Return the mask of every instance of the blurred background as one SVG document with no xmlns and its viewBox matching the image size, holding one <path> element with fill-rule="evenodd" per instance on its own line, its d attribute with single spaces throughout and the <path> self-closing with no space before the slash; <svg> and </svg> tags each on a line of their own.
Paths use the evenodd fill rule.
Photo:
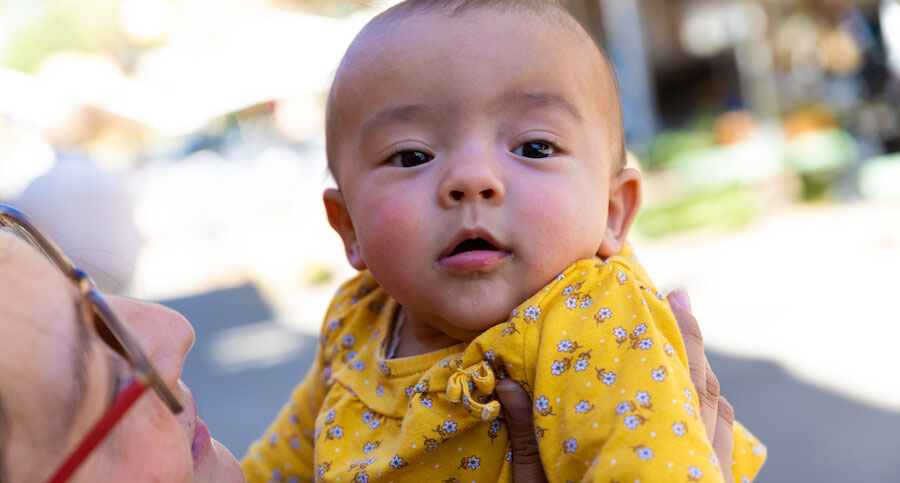
<svg viewBox="0 0 900 483">
<path fill-rule="evenodd" d="M 567 7 L 610 53 L 620 73 L 628 143 L 645 175 L 645 203 L 631 239 L 660 289 L 688 288 L 718 377 L 738 416 L 769 448 L 769 460 L 757 481 L 899 481 L 896 435 L 900 427 L 900 379 L 896 375 L 900 318 L 896 296 L 900 271 L 900 0 L 572 0 Z M 213 434 L 239 456 L 272 419 L 314 357 L 316 332 L 333 289 L 353 273 L 326 221 L 319 196 L 330 183 L 324 158 L 323 111 L 327 89 L 343 50 L 366 21 L 391 4 L 311 0 L 0 0 L 0 200 L 23 209 L 108 291 L 162 302 L 187 314 L 199 336 L 183 373 Z"/>
</svg>

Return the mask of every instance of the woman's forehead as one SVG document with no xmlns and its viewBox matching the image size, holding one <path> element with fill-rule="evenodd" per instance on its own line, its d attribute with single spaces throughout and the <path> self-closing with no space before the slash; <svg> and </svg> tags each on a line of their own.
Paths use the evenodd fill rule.
<svg viewBox="0 0 900 483">
<path fill-rule="evenodd" d="M 76 306 L 77 292 L 74 286 L 39 252 L 22 239 L 7 232 L 0 232 L 0 334 L 5 341 L 19 341 L 12 346 L 13 351 L 25 346 L 37 349 L 46 345 L 57 345 L 75 340 L 78 333 Z"/>
</svg>

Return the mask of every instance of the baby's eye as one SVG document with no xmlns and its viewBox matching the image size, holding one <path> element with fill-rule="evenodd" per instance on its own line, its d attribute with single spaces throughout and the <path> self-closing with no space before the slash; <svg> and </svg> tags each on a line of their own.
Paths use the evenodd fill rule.
<svg viewBox="0 0 900 483">
<path fill-rule="evenodd" d="M 399 166 L 406 167 L 414 167 L 428 162 L 435 158 L 432 156 L 420 151 L 407 150 L 397 153 L 391 156 L 388 160 L 389 163 Z"/>
<path fill-rule="evenodd" d="M 529 141 L 516 148 L 513 152 L 518 155 L 529 158 L 544 158 L 548 157 L 556 152 L 556 150 L 552 144 L 539 141 Z"/>
</svg>

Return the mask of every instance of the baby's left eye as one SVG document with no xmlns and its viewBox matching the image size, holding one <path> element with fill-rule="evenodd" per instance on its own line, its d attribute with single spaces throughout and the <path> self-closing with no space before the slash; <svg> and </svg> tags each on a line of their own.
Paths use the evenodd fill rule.
<svg viewBox="0 0 900 483">
<path fill-rule="evenodd" d="M 551 144 L 539 141 L 529 141 L 517 147 L 513 152 L 518 155 L 529 158 L 544 158 L 548 157 L 556 152 L 555 147 Z"/>
</svg>

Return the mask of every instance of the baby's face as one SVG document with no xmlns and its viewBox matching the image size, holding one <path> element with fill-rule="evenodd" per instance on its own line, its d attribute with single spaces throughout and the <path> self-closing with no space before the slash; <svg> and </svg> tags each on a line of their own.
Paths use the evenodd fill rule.
<svg viewBox="0 0 900 483">
<path fill-rule="evenodd" d="M 369 35 L 364 51 L 350 52 L 336 82 L 335 168 L 353 232 L 343 238 L 356 268 L 368 267 L 381 286 L 405 307 L 414 324 L 426 325 L 465 341 L 506 318 L 511 310 L 576 261 L 596 254 L 606 231 L 610 177 L 615 175 L 621 125 L 617 125 L 615 92 L 610 74 L 592 45 L 550 22 L 484 8 L 453 17 L 438 12 L 411 16 Z"/>
</svg>

